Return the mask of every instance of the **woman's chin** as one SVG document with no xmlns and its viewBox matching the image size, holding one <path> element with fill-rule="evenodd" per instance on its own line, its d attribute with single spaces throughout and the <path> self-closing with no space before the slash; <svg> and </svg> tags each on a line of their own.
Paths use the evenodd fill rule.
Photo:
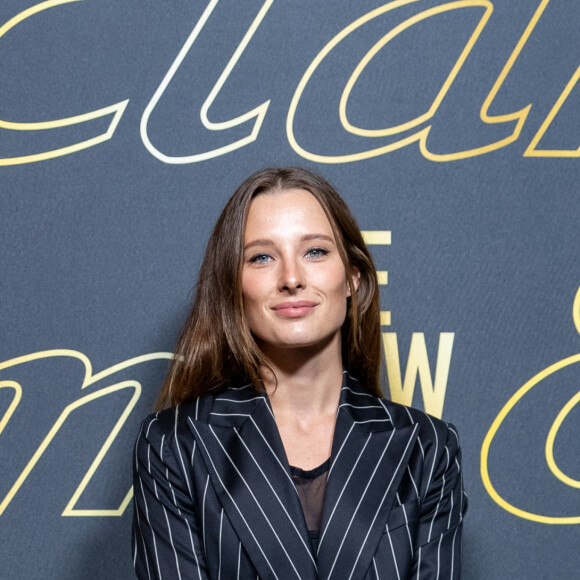
<svg viewBox="0 0 580 580">
<path fill-rule="evenodd" d="M 275 340 L 270 340 L 266 341 L 258 338 L 256 341 L 261 350 L 267 355 L 273 355 L 277 352 L 283 353 L 287 356 L 289 352 L 295 351 L 303 356 L 307 354 L 315 355 L 329 348 L 338 347 L 338 352 L 340 352 L 340 333 L 319 337 L 296 335 L 289 337 L 280 337 Z"/>
</svg>

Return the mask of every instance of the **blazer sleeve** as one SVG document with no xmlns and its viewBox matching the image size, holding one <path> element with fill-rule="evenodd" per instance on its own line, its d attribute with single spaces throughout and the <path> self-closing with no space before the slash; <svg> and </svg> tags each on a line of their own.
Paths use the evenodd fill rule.
<svg viewBox="0 0 580 580">
<path fill-rule="evenodd" d="M 206 580 L 208 576 L 198 515 L 194 511 L 192 495 L 186 475 L 181 467 L 189 459 L 183 456 L 173 433 L 164 434 L 158 415 L 152 415 L 143 422 L 135 447 L 134 460 L 134 508 L 132 542 L 134 566 L 138 579 L 182 578 L 180 580 Z"/>
<path fill-rule="evenodd" d="M 427 489 L 421 507 L 414 561 L 411 577 L 423 580 L 437 579 L 442 580 L 459 580 L 461 575 L 461 555 L 462 526 L 463 516 L 467 508 L 467 501 L 463 490 L 461 456 L 457 434 L 453 426 L 440 423 L 446 427 L 446 432 L 441 430 L 437 436 L 438 449 L 435 455 Z"/>
</svg>

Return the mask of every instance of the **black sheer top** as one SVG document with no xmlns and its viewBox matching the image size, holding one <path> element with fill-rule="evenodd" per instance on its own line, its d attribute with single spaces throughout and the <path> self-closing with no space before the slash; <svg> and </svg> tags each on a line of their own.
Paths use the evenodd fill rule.
<svg viewBox="0 0 580 580">
<path fill-rule="evenodd" d="M 316 468 L 311 470 L 304 470 L 296 467 L 290 466 L 291 474 L 296 487 L 303 511 L 314 553 L 317 552 L 319 536 L 322 520 L 322 512 L 326 487 L 328 471 L 329 471 L 330 459 L 328 459 L 323 464 Z"/>
</svg>

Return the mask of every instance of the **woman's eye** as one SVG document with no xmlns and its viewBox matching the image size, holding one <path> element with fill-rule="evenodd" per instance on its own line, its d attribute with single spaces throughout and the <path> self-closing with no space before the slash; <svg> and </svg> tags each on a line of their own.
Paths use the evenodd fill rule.
<svg viewBox="0 0 580 580">
<path fill-rule="evenodd" d="M 328 254 L 328 251 L 322 248 L 313 248 L 307 251 L 306 256 L 308 257 L 315 258 L 319 258 L 324 256 Z"/>
<path fill-rule="evenodd" d="M 264 263 L 268 262 L 271 258 L 268 254 L 257 254 L 253 256 L 248 260 L 252 263 Z"/>
</svg>

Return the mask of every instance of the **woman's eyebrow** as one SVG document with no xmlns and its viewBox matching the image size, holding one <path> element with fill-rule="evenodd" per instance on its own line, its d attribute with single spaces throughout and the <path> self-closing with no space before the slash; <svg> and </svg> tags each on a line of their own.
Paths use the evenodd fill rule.
<svg viewBox="0 0 580 580">
<path fill-rule="evenodd" d="M 334 238 L 326 234 L 305 234 L 302 236 L 300 236 L 300 242 L 309 242 L 315 240 L 323 240 L 330 243 L 334 244 Z M 257 246 L 273 246 L 275 245 L 274 241 L 269 238 L 258 238 L 257 240 L 253 240 L 247 243 L 244 247 L 244 251 Z"/>
<path fill-rule="evenodd" d="M 325 234 L 314 233 L 316 234 L 308 234 L 301 237 L 301 241 L 308 241 L 320 239 L 323 240 L 330 242 L 334 244 L 335 242 L 333 237 Z"/>
<path fill-rule="evenodd" d="M 333 237 L 326 234 L 318 233 L 313 233 L 311 234 L 306 234 L 300 237 L 300 242 L 319 240 L 323 240 L 334 244 L 335 242 Z M 258 246 L 272 246 L 276 244 L 272 239 L 264 238 L 260 238 L 247 243 L 244 247 L 244 251 L 252 248 Z"/>
<path fill-rule="evenodd" d="M 253 240 L 245 245 L 243 249 L 246 250 L 256 246 L 270 246 L 274 245 L 274 243 L 271 239 L 267 239 L 264 238 L 260 239 Z"/>
</svg>

